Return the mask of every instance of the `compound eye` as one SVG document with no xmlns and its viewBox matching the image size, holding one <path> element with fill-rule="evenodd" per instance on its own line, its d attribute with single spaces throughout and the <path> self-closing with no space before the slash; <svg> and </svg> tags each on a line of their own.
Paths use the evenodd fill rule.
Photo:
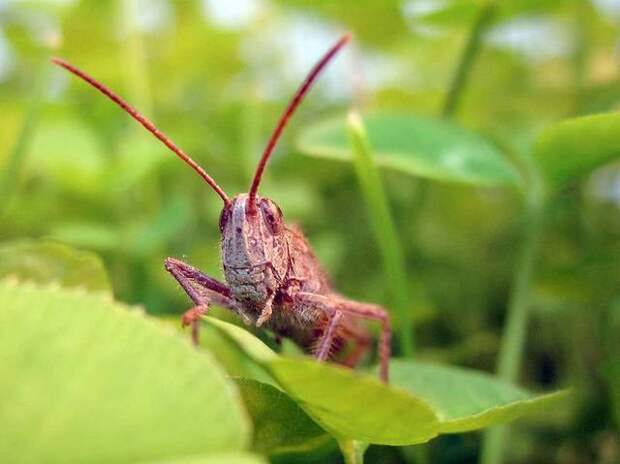
<svg viewBox="0 0 620 464">
<path fill-rule="evenodd" d="M 231 210 L 229 206 L 225 206 L 222 211 L 220 216 L 219 223 L 220 232 L 223 234 L 225 229 L 226 225 L 230 219 L 231 215 Z"/>
<path fill-rule="evenodd" d="M 282 213 L 280 209 L 276 204 L 271 201 L 267 199 L 260 199 L 260 207 L 264 221 L 268 228 L 272 234 L 277 234 L 281 233 L 283 226 L 283 218 Z"/>
</svg>

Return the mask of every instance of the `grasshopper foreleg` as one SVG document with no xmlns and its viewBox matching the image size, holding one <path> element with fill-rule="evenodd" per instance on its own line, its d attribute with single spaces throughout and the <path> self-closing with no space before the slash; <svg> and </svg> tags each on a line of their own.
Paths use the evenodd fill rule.
<svg viewBox="0 0 620 464">
<path fill-rule="evenodd" d="M 226 285 L 215 279 L 208 276 L 192 266 L 179 260 L 172 258 L 165 259 L 165 269 L 174 277 L 194 303 L 196 305 L 184 313 L 182 317 L 182 322 L 183 326 L 191 326 L 193 343 L 198 345 L 199 339 L 199 333 L 200 317 L 208 312 L 210 305 L 214 304 L 231 310 L 242 317 L 244 322 L 248 323 L 249 319 L 240 309 L 233 297 L 230 289 Z"/>
</svg>

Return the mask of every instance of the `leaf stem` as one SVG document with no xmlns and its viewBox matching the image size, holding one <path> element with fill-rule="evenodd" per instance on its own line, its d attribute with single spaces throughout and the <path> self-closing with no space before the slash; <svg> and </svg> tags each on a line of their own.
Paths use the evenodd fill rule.
<svg viewBox="0 0 620 464">
<path fill-rule="evenodd" d="M 516 264 L 507 311 L 507 317 L 500 346 L 497 367 L 497 375 L 503 380 L 514 383 L 517 379 L 522 360 L 526 338 L 530 303 L 530 288 L 544 220 L 544 202 L 540 180 L 532 165 L 530 171 L 532 181 L 529 189 L 525 197 L 525 208 L 523 237 Z M 486 432 L 484 436 L 481 457 L 481 464 L 498 464 L 502 462 L 503 456 L 503 447 L 506 427 L 496 427 Z"/>
<path fill-rule="evenodd" d="M 495 0 L 488 0 L 480 9 L 475 19 L 469 34 L 458 64 L 453 75 L 449 91 L 443 105 L 442 112 L 442 116 L 448 118 L 452 116 L 457 108 L 468 78 L 470 74 L 485 31 L 493 16 L 495 11 Z"/>
<path fill-rule="evenodd" d="M 338 443 L 340 448 L 343 455 L 345 464 L 363 464 L 364 460 L 364 454 L 369 444 L 354 440 L 339 440 Z"/>
<path fill-rule="evenodd" d="M 385 193 L 378 170 L 375 165 L 369 141 L 360 116 L 354 112 L 350 112 L 348 119 L 348 131 L 353 154 L 353 162 L 370 217 L 375 237 L 381 256 L 386 277 L 386 286 L 392 296 L 398 320 L 397 325 L 400 331 L 400 347 L 404 356 L 409 357 L 414 353 L 413 319 L 411 313 L 411 305 L 409 296 L 406 272 L 402 249 L 390 211 Z"/>
</svg>

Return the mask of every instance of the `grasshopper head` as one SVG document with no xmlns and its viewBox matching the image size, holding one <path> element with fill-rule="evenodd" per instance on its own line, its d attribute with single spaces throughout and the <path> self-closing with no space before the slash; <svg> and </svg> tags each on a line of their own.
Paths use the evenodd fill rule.
<svg viewBox="0 0 620 464">
<path fill-rule="evenodd" d="M 222 236 L 222 258 L 226 279 L 236 297 L 245 302 L 258 307 L 270 296 L 274 294 L 279 284 L 286 274 L 289 257 L 283 216 L 279 207 L 268 198 L 257 197 L 252 206 L 248 194 L 240 194 L 232 199 L 223 209 L 220 218 L 220 229 Z"/>
</svg>

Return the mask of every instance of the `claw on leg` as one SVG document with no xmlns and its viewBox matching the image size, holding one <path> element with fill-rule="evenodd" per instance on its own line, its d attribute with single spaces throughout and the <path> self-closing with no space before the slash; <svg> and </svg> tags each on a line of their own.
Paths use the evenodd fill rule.
<svg viewBox="0 0 620 464">
<path fill-rule="evenodd" d="M 199 332 L 200 322 L 201 316 L 207 314 L 208 310 L 209 309 L 207 305 L 198 305 L 186 311 L 183 315 L 181 319 L 181 323 L 183 328 L 191 325 L 191 331 L 192 341 L 195 346 L 199 346 Z"/>
</svg>

